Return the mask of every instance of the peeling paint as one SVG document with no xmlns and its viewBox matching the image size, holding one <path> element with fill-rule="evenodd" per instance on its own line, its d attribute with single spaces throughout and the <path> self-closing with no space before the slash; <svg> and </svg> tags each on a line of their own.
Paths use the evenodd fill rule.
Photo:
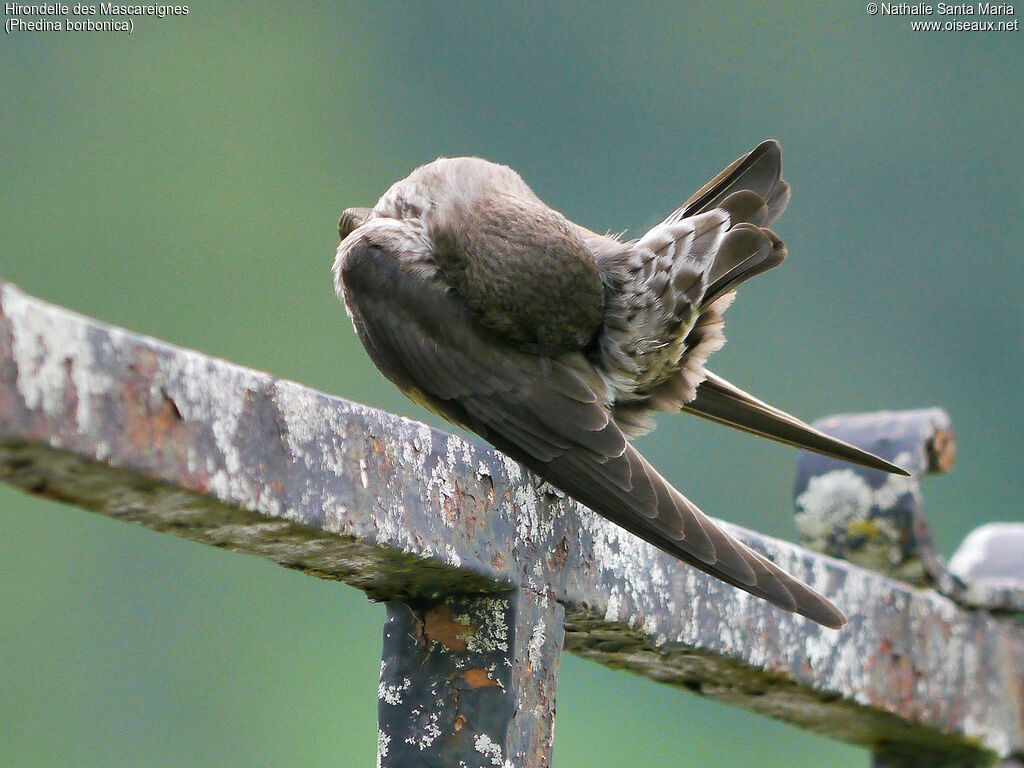
<svg viewBox="0 0 1024 768">
<path fill-rule="evenodd" d="M 461 616 L 453 617 L 450 605 L 443 603 L 424 613 L 424 635 L 428 641 L 439 643 L 452 650 L 468 650 L 467 638 L 472 638 L 476 630 L 468 616 Z"/>
<path fill-rule="evenodd" d="M 495 686 L 499 685 L 498 681 L 493 678 L 486 669 L 473 667 L 461 671 L 462 677 L 470 687 L 475 688 Z"/>
</svg>

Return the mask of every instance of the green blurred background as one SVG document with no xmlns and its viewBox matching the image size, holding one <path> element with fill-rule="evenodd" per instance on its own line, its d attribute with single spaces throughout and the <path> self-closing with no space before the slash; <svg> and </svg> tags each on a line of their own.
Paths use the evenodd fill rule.
<svg viewBox="0 0 1024 768">
<path fill-rule="evenodd" d="M 543 199 L 589 228 L 641 232 L 726 164 L 767 136 L 780 138 L 794 197 L 778 228 L 792 255 L 786 265 L 745 286 L 728 319 L 730 344 L 714 358 L 716 371 L 808 419 L 832 412 L 942 405 L 952 413 L 962 452 L 954 473 L 925 482 L 926 505 L 946 554 L 978 523 L 1021 518 L 1022 253 L 1023 33 L 911 33 L 907 18 L 870 17 L 858 2 L 662 5 L 610 8 L 564 2 L 548 7 L 517 3 L 199 4 L 185 18 L 137 19 L 134 33 L 16 33 L 0 42 L 1 275 L 37 295 L 107 321 L 438 425 L 381 379 L 361 349 L 329 283 L 337 214 L 346 206 L 371 204 L 394 181 L 437 155 L 479 154 L 517 168 Z M 370 766 L 374 760 L 381 610 L 352 589 L 0 488 L 0 766 Z M 558 766 L 867 765 L 867 752 L 568 656 L 561 667 L 555 761 Z M 656 465 L 709 512 L 774 535 L 794 538 L 789 495 L 795 452 L 694 420 L 676 417 L 642 443 Z"/>
</svg>

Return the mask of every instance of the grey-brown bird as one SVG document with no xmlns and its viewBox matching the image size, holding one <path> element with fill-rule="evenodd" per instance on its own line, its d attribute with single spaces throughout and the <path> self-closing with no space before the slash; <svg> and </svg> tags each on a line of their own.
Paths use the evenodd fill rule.
<svg viewBox="0 0 1024 768">
<path fill-rule="evenodd" d="M 783 262 L 784 243 L 767 227 L 784 211 L 791 190 L 782 177 L 779 144 L 768 140 L 733 163 L 639 240 L 624 241 L 586 230 L 543 203 L 512 169 L 477 158 L 442 158 L 421 167 L 391 187 L 372 209 L 346 209 L 339 222 L 340 243 L 333 269 L 335 284 L 359 337 L 376 366 L 411 399 L 480 436 L 580 502 L 657 547 L 730 584 L 829 627 L 841 628 L 846 618 L 832 603 L 729 535 L 675 489 L 627 441 L 652 429 L 654 412 L 682 410 L 788 444 L 891 472 L 907 474 L 884 460 L 821 433 L 706 370 L 704 361 L 724 343 L 722 316 L 740 283 Z"/>
</svg>

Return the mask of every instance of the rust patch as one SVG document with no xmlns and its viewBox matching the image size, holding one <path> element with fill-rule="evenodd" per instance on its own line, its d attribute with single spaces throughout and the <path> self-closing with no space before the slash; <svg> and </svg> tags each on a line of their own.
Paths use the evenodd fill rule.
<svg viewBox="0 0 1024 768">
<path fill-rule="evenodd" d="M 549 558 L 549 564 L 554 568 L 559 569 L 563 568 L 567 560 L 569 549 L 567 538 L 563 535 L 554 548 Z"/>
<path fill-rule="evenodd" d="M 446 604 L 441 604 L 429 610 L 424 615 L 424 635 L 428 641 L 440 643 L 451 650 L 462 651 L 468 650 L 466 642 L 462 639 L 462 635 L 471 634 L 473 630 L 472 625 L 458 623 L 453 618 L 450 607 Z"/>
<path fill-rule="evenodd" d="M 449 524 L 454 524 L 459 518 L 461 511 L 459 501 L 456 497 L 459 495 L 457 489 L 454 495 L 450 496 L 446 495 L 442 496 L 442 504 L 446 519 Z"/>
<path fill-rule="evenodd" d="M 124 428 L 124 435 L 129 445 L 133 448 L 141 450 L 162 446 L 166 443 L 180 439 L 183 422 L 181 414 L 174 401 L 161 390 L 158 402 L 149 402 L 144 393 L 130 385 L 123 390 L 122 399 L 131 416 Z M 144 386 L 144 382 L 138 382 L 139 386 Z"/>
<path fill-rule="evenodd" d="M 952 469 L 956 460 L 956 443 L 954 434 L 952 430 L 937 430 L 927 444 L 928 471 L 946 473 Z"/>
<path fill-rule="evenodd" d="M 462 671 L 462 676 L 469 685 L 474 688 L 487 687 L 492 687 L 497 685 L 497 681 L 491 678 L 487 671 L 482 668 L 470 668 Z"/>
<path fill-rule="evenodd" d="M 460 714 L 456 717 L 454 724 L 454 731 L 457 732 L 461 731 L 467 722 L 467 719 L 464 715 Z"/>
</svg>

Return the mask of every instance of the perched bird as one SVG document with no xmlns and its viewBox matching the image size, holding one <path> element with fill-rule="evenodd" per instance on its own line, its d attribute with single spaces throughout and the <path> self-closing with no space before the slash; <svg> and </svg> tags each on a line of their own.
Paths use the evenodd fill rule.
<svg viewBox="0 0 1024 768">
<path fill-rule="evenodd" d="M 628 441 L 654 428 L 653 412 L 682 410 L 794 446 L 905 475 L 899 467 L 822 433 L 750 395 L 704 368 L 707 357 L 724 343 L 722 316 L 740 283 L 783 262 L 786 246 L 768 227 L 781 214 L 789 199 L 789 186 L 781 177 L 780 145 L 767 140 L 728 167 L 639 240 L 624 241 L 586 230 L 543 203 L 512 169 L 477 158 L 438 158 L 392 186 L 372 209 L 348 208 L 339 220 L 340 243 L 333 269 L 335 287 L 365 348 L 380 371 L 413 400 L 483 438 L 577 500 L 655 546 L 728 583 L 828 627 L 841 628 L 846 618 L 832 603 L 726 533 L 664 479 Z"/>
</svg>

